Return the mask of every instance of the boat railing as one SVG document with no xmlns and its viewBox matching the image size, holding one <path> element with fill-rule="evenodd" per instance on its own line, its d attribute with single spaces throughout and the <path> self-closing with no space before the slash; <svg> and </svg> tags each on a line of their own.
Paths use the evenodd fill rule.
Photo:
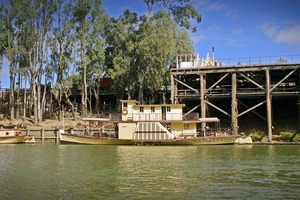
<svg viewBox="0 0 300 200">
<path fill-rule="evenodd" d="M 195 112 L 190 112 L 192 113 L 184 114 L 183 115 L 183 120 L 199 120 L 199 113 Z"/>
<path fill-rule="evenodd" d="M 184 114 L 180 112 L 178 113 L 163 113 L 165 114 L 159 113 L 129 113 L 125 115 L 123 115 L 120 113 L 111 113 L 109 116 L 109 120 L 114 121 L 122 120 L 125 121 L 167 121 L 186 120 L 198 120 L 199 118 L 199 113 L 194 113 L 196 112 L 185 114 Z"/>
<path fill-rule="evenodd" d="M 206 129 L 205 131 L 197 130 L 197 136 L 202 137 L 222 137 L 231 136 L 235 134 L 233 133 L 231 128 L 212 128 L 210 129 Z"/>
<path fill-rule="evenodd" d="M 109 120 L 112 121 L 121 120 L 122 118 L 122 114 L 120 113 L 110 113 L 109 116 Z"/>
</svg>

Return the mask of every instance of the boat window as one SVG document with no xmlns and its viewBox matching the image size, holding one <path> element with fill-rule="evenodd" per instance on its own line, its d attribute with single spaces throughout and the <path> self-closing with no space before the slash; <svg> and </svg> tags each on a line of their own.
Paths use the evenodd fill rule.
<svg viewBox="0 0 300 200">
<path fill-rule="evenodd" d="M 127 108 L 127 103 L 123 103 L 123 107 L 126 108 Z"/>
<path fill-rule="evenodd" d="M 144 107 L 140 107 L 140 112 L 144 112 Z"/>
<path fill-rule="evenodd" d="M 171 112 L 171 107 L 169 106 L 167 106 L 167 112 Z"/>
<path fill-rule="evenodd" d="M 155 107 L 151 107 L 151 112 L 155 112 Z"/>
<path fill-rule="evenodd" d="M 185 123 L 184 125 L 184 129 L 189 129 L 189 124 Z"/>
<path fill-rule="evenodd" d="M 9 132 L 6 132 L 6 135 L 9 135 Z"/>
</svg>

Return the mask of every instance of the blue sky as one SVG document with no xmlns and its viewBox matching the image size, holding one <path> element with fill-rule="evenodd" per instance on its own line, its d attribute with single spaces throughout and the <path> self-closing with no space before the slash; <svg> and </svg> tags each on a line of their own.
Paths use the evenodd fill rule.
<svg viewBox="0 0 300 200">
<path fill-rule="evenodd" d="M 189 34 L 194 42 L 195 54 L 200 54 L 201 57 L 205 57 L 207 53 L 212 53 L 212 47 L 215 47 L 215 58 L 223 59 L 226 58 L 240 58 L 266 56 L 295 55 L 300 55 L 300 0 L 192 0 L 194 6 L 202 15 L 202 22 L 197 25 L 199 31 Z M 142 2 L 142 0 L 104 0 L 104 7 L 111 15 L 116 17 L 122 14 L 122 11 L 127 8 L 138 13 L 145 13 L 147 8 Z"/>
<path fill-rule="evenodd" d="M 227 64 L 236 64 L 236 60 L 240 58 L 244 62 L 249 59 L 255 62 L 258 57 L 274 61 L 280 57 L 294 62 L 300 60 L 300 0 L 193 0 L 193 5 L 202 15 L 202 22 L 197 25 L 198 29 L 197 33 L 189 33 L 194 43 L 195 54 L 200 54 L 201 57 L 205 57 L 207 53 L 212 54 L 212 47 L 215 47 L 214 57 Z M 111 17 L 117 17 L 121 15 L 125 9 L 129 9 L 140 14 L 146 13 L 147 7 L 142 0 L 103 0 L 103 4 L 104 8 Z M 9 88 L 8 75 L 8 69 L 4 68 L 2 72 L 2 88 Z"/>
</svg>

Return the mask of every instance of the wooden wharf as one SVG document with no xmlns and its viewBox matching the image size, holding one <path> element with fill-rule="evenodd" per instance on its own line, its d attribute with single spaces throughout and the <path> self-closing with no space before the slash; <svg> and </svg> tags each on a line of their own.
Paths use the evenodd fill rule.
<svg viewBox="0 0 300 200">
<path fill-rule="evenodd" d="M 214 109 L 229 117 L 231 121 L 231 127 L 234 133 L 239 133 L 239 118 L 244 115 L 250 112 L 260 118 L 266 121 L 268 136 L 268 142 L 272 142 L 273 118 L 273 112 L 275 109 L 272 104 L 273 99 L 277 98 L 284 99 L 285 104 L 289 104 L 291 99 L 296 102 L 293 109 L 296 109 L 298 116 L 289 116 L 293 118 L 298 118 L 298 128 L 300 125 L 300 111 L 299 107 L 300 101 L 300 62 L 290 63 L 286 62 L 270 64 L 250 64 L 242 65 L 220 66 L 215 62 L 211 62 L 203 66 L 198 66 L 194 61 L 195 56 L 191 55 L 179 55 L 177 59 L 176 67 L 170 68 L 171 76 L 171 99 L 172 103 L 184 103 L 188 105 L 191 102 L 195 102 L 189 112 L 200 110 L 200 114 L 202 118 L 209 117 L 207 113 L 209 109 Z M 216 100 L 226 102 L 229 109 L 224 109 Z M 257 112 L 256 109 L 263 106 L 266 108 L 263 112 Z M 204 130 L 206 125 L 204 123 L 200 129 Z M 252 104 L 247 105 L 250 101 Z"/>
</svg>

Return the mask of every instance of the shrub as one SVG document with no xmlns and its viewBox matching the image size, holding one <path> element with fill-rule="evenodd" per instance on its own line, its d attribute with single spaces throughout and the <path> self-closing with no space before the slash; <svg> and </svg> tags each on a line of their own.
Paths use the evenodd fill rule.
<svg viewBox="0 0 300 200">
<path fill-rule="evenodd" d="M 281 132 L 280 135 L 279 139 L 282 141 L 286 142 L 290 142 L 294 140 L 293 139 L 294 134 L 291 132 L 285 131 L 287 132 Z"/>
<path fill-rule="evenodd" d="M 293 139 L 294 142 L 300 142 L 300 134 L 299 133 L 295 135 Z"/>
<path fill-rule="evenodd" d="M 253 142 L 260 141 L 261 141 L 264 135 L 264 132 L 256 129 L 253 129 L 250 133 L 250 137 L 251 137 Z"/>
</svg>

